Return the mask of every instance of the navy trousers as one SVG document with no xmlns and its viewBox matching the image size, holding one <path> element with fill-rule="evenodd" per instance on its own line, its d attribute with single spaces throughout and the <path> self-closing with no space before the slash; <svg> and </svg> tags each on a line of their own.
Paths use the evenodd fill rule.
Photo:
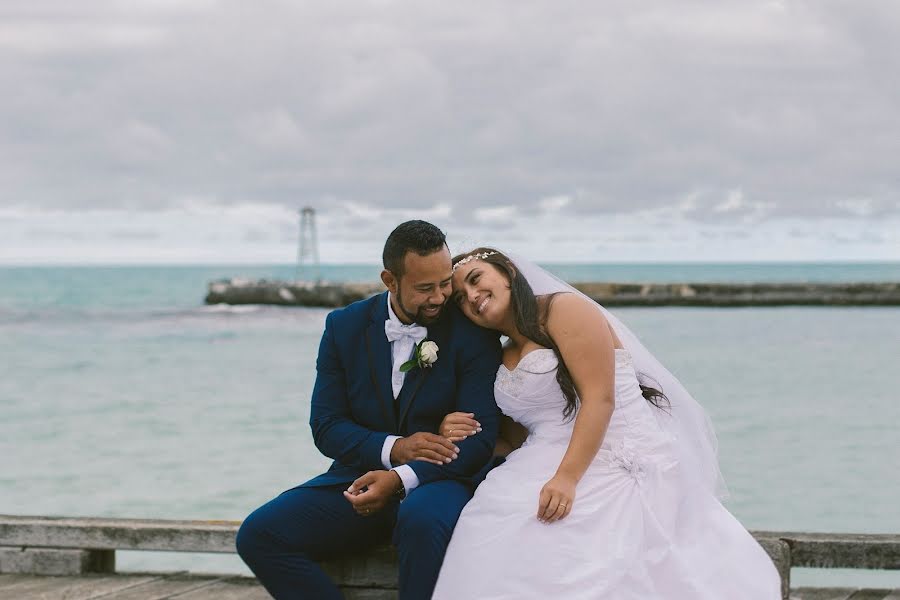
<svg viewBox="0 0 900 600">
<path fill-rule="evenodd" d="M 378 513 L 364 517 L 356 514 L 341 492 L 348 486 L 300 487 L 288 490 L 256 510 L 242 523 L 237 536 L 237 552 L 275 600 L 342 600 L 342 594 L 316 562 L 367 550 L 390 539 L 397 548 L 399 560 L 399 600 L 426 600 L 431 597 L 452 532 L 461 511 L 472 495 L 470 486 L 456 481 L 444 480 L 425 484 L 415 488 L 401 504 L 394 502 Z"/>
</svg>

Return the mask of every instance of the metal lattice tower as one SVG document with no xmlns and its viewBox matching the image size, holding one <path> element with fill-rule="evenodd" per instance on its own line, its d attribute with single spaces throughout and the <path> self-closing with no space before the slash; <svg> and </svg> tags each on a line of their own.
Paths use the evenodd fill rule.
<svg viewBox="0 0 900 600">
<path fill-rule="evenodd" d="M 305 274 L 307 281 L 314 281 L 318 283 L 321 279 L 320 274 L 319 256 L 315 220 L 315 210 L 310 207 L 305 207 L 300 210 L 300 218 L 299 241 L 295 279 L 299 281 L 304 279 Z"/>
</svg>

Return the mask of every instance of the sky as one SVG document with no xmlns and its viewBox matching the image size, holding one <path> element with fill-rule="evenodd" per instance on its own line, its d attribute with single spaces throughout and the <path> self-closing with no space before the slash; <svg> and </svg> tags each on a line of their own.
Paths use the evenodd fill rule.
<svg viewBox="0 0 900 600">
<path fill-rule="evenodd" d="M 453 2 L 242 0 L 3 0 L 0 4 L 0 258 L 0 264 L 117 263 L 291 263 L 297 255 L 299 207 L 315 208 L 320 258 L 325 262 L 379 262 L 384 239 L 395 225 L 412 217 L 430 220 L 447 232 L 452 252 L 487 243 L 537 260 L 559 262 L 900 260 L 900 3 L 881 0 L 710 0 Z"/>
</svg>

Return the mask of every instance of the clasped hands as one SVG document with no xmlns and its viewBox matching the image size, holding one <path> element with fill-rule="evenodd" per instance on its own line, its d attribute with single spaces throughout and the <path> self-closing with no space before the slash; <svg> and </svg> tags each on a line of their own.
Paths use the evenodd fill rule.
<svg viewBox="0 0 900 600">
<path fill-rule="evenodd" d="M 460 450 L 453 442 L 460 441 L 481 430 L 480 424 L 474 419 L 474 414 L 457 412 L 446 416 L 438 429 L 443 435 L 421 432 L 397 439 L 391 449 L 390 458 L 392 465 L 402 465 L 417 460 L 439 465 L 450 463 L 457 458 Z M 402 481 L 396 471 L 379 470 L 368 472 L 353 482 L 344 493 L 345 498 L 352 504 L 355 511 L 360 515 L 367 516 L 382 510 L 403 485 Z"/>
<path fill-rule="evenodd" d="M 447 464 L 458 458 L 459 449 L 454 443 L 465 439 L 481 431 L 481 425 L 474 418 L 474 413 L 454 412 L 445 416 L 438 429 L 439 434 L 420 432 L 396 440 L 392 448 L 390 456 L 391 463 L 395 465 L 401 465 L 417 460 L 439 465 Z"/>
<path fill-rule="evenodd" d="M 439 465 L 447 464 L 458 458 L 459 448 L 452 442 L 461 441 L 481 431 L 481 426 L 474 418 L 474 413 L 453 412 L 445 416 L 438 430 L 441 435 L 419 432 L 396 440 L 391 450 L 390 459 L 392 464 L 399 465 L 419 460 Z M 378 470 L 368 472 L 353 482 L 344 495 L 359 515 L 368 516 L 382 510 L 404 484 L 396 471 Z M 572 510 L 577 480 L 558 473 L 541 488 L 536 518 L 545 523 L 552 523 L 566 517 Z"/>
</svg>

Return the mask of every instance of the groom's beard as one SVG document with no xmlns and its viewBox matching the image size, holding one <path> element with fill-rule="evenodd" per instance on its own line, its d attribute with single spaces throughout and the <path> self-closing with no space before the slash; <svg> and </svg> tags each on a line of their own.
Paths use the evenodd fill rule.
<svg viewBox="0 0 900 600">
<path fill-rule="evenodd" d="M 421 305 L 415 313 L 409 311 L 403 303 L 402 298 L 402 291 L 398 284 L 398 292 L 396 295 L 397 304 L 404 316 L 408 319 L 415 323 L 426 327 L 436 322 L 441 317 L 443 310 L 443 304 L 437 305 Z M 437 314 L 433 316 L 426 315 L 424 311 L 435 307 L 439 308 Z"/>
</svg>

